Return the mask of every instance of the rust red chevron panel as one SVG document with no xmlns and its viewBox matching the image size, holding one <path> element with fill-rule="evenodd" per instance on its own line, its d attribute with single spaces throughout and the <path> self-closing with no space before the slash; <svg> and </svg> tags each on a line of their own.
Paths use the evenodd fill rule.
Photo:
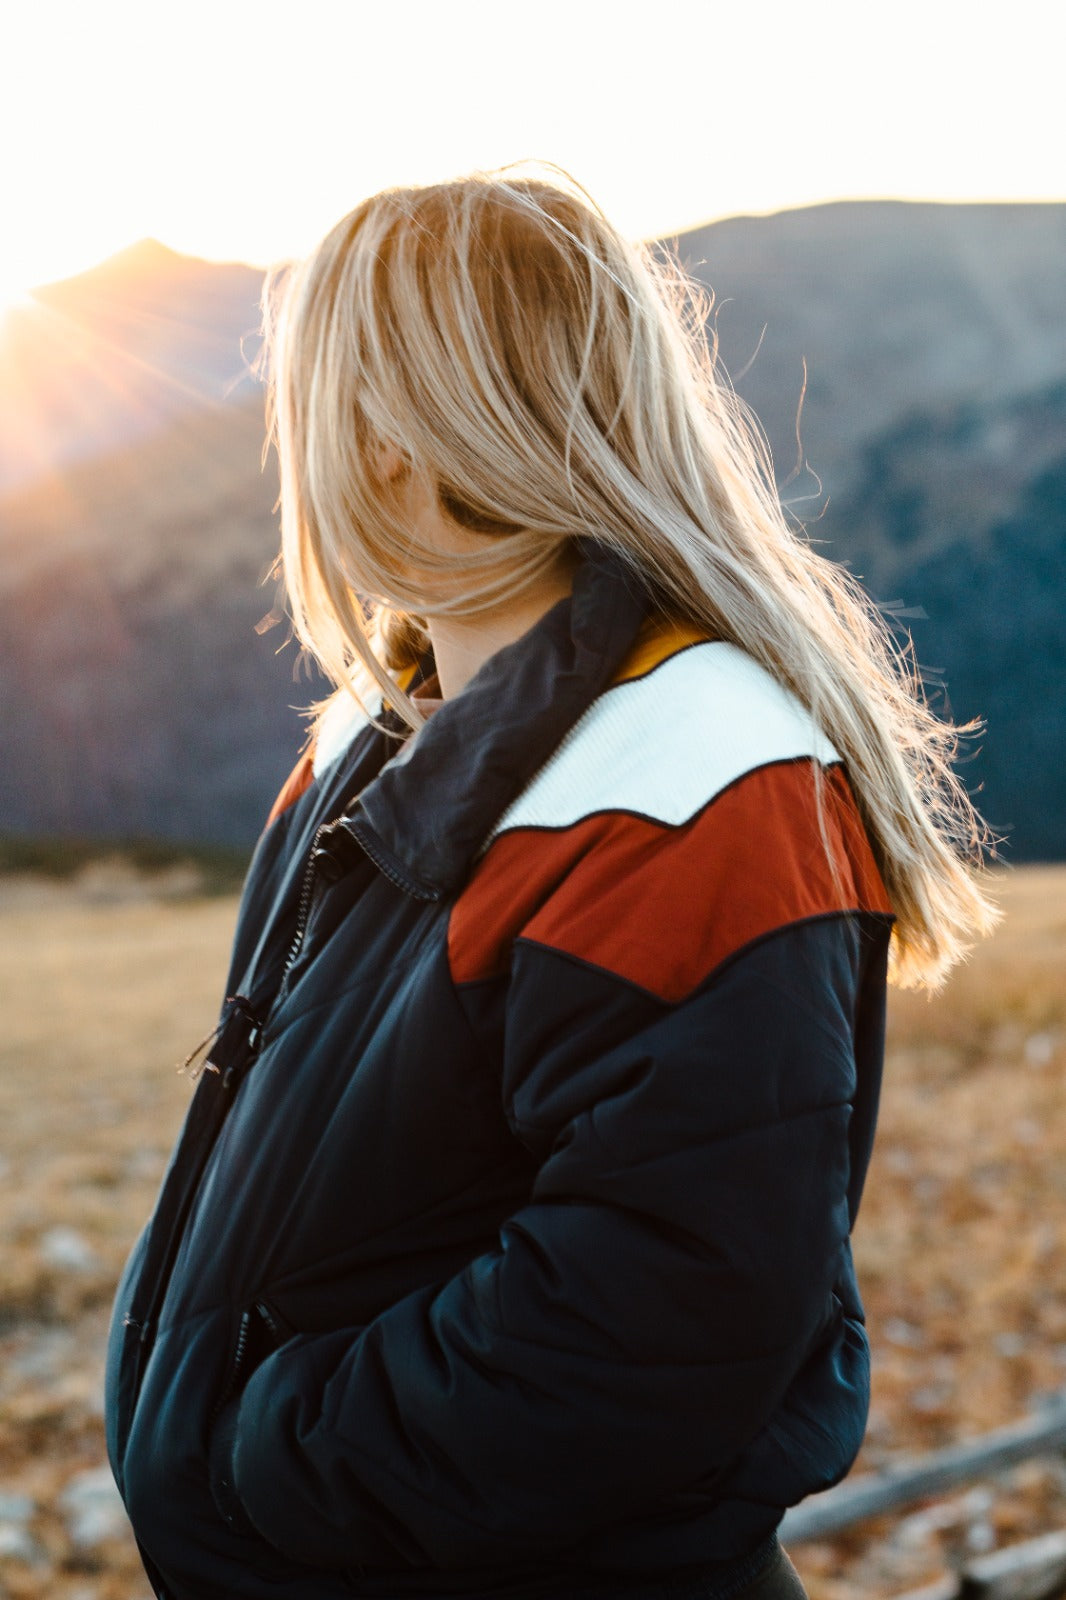
<svg viewBox="0 0 1066 1600">
<path fill-rule="evenodd" d="M 313 757 L 308 751 L 297 762 L 278 795 L 267 818 L 265 826 L 269 826 L 304 794 L 314 781 Z"/>
<path fill-rule="evenodd" d="M 618 810 L 596 813 L 560 829 L 519 827 L 496 838 L 452 912 L 448 952 L 456 983 L 477 982 L 507 969 L 514 938 L 533 940 L 603 968 L 671 1002 L 680 1001 L 738 949 L 777 929 L 804 919 L 846 910 L 888 912 L 889 905 L 845 776 L 838 764 L 825 771 L 825 818 L 835 875 L 815 818 L 813 760 L 800 757 L 761 766 L 739 778 L 681 826 Z"/>
</svg>

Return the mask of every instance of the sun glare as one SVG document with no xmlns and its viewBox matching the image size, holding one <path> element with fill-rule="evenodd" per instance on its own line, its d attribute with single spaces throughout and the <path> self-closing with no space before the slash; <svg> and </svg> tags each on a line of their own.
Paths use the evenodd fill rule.
<svg viewBox="0 0 1066 1600">
<path fill-rule="evenodd" d="M 28 289 L 20 285 L 6 282 L 0 277 L 0 324 L 13 312 L 32 307 L 34 303 L 32 295 Z"/>
</svg>

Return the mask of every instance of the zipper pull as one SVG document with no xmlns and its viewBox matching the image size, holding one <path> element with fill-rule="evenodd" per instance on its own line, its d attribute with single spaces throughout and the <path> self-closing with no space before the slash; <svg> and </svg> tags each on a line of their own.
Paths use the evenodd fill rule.
<svg viewBox="0 0 1066 1600">
<path fill-rule="evenodd" d="M 176 1068 L 177 1073 L 187 1075 L 192 1083 L 196 1083 L 208 1063 L 196 1060 L 212 1047 L 224 1029 L 228 1014 L 224 1012 L 218 1023 L 193 1049 Z"/>
<path fill-rule="evenodd" d="M 258 1052 L 261 1034 L 261 1025 L 246 997 L 238 995 L 231 998 L 223 1023 L 211 1048 L 209 1057 L 205 1063 L 205 1070 L 221 1074 L 221 1087 L 226 1093 L 236 1088 Z"/>
<path fill-rule="evenodd" d="M 179 1073 L 186 1073 L 194 1083 L 205 1070 L 222 1075 L 224 1089 L 232 1085 L 232 1068 L 246 1051 L 253 1056 L 258 1050 L 261 1026 L 246 997 L 239 995 L 229 997 L 219 1021 L 210 1033 L 200 1042 L 177 1069 Z M 197 1061 L 200 1056 L 205 1056 L 205 1060 Z"/>
<path fill-rule="evenodd" d="M 255 1304 L 255 1308 L 273 1340 L 274 1347 L 278 1348 L 294 1336 L 295 1331 L 276 1309 L 264 1300 L 257 1300 Z"/>
<path fill-rule="evenodd" d="M 347 825 L 346 819 L 342 817 L 333 823 L 324 825 L 317 832 L 310 858 L 310 864 L 321 880 L 327 883 L 336 883 L 361 860 L 365 859 L 366 853 L 359 840 Z"/>
</svg>

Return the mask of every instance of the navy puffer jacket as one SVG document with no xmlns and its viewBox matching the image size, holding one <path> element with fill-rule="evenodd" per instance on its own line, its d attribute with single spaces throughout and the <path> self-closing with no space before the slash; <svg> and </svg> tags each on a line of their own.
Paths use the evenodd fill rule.
<svg viewBox="0 0 1066 1600">
<path fill-rule="evenodd" d="M 604 1593 L 613 1579 L 728 1564 L 761 1544 L 792 1502 L 842 1476 L 861 1443 L 869 1362 L 848 1244 L 872 1142 L 880 1071 L 889 908 L 840 761 L 797 703 L 742 651 L 653 615 L 638 585 L 593 546 L 569 598 L 493 659 L 406 744 L 367 722 L 301 767 L 259 843 L 244 892 L 222 1022 L 150 1222 L 119 1286 L 107 1365 L 109 1455 L 157 1593 L 171 1600 L 330 1600 L 342 1596 Z M 813 790 L 821 767 L 824 833 Z"/>
</svg>

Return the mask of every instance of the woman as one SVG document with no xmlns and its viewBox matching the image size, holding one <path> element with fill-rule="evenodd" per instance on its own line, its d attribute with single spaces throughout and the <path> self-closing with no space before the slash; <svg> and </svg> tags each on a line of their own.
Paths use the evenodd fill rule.
<svg viewBox="0 0 1066 1600">
<path fill-rule="evenodd" d="M 223 1015 L 152 1220 L 131 1256 L 118 1297 L 108 1368 L 108 1450 L 157 1593 L 173 1599 L 374 1596 L 772 1597 L 803 1594 L 774 1534 L 785 1507 L 846 1473 L 864 1431 L 869 1359 L 848 1243 L 874 1135 L 888 947 L 901 982 L 933 982 L 993 915 L 963 857 L 979 826 L 948 765 L 952 735 L 924 709 L 856 588 L 787 528 L 757 447 L 664 266 L 625 242 L 573 186 L 505 173 L 378 195 L 346 217 L 286 284 L 272 338 L 274 423 L 281 464 L 284 572 L 298 633 L 339 686 L 260 840 L 243 897 Z"/>
</svg>

